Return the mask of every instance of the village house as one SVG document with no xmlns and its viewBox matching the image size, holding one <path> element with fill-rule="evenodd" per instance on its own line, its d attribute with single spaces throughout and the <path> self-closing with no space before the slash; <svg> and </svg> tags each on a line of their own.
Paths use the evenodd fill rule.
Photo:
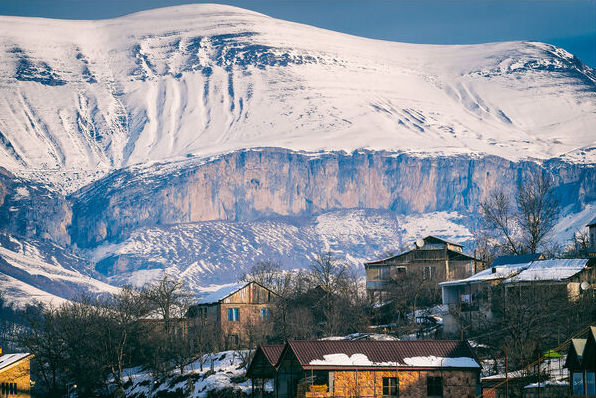
<svg viewBox="0 0 596 398">
<path fill-rule="evenodd" d="M 366 290 L 373 301 L 381 302 L 386 291 L 391 288 L 392 283 L 398 282 L 407 273 L 415 273 L 424 279 L 438 282 L 465 278 L 483 269 L 484 263 L 470 255 L 464 254 L 462 245 L 433 236 L 428 236 L 423 239 L 416 241 L 414 249 L 405 252 L 388 258 L 369 262 L 364 264 L 366 272 Z"/>
<path fill-rule="evenodd" d="M 271 333 L 271 318 L 273 301 L 276 296 L 274 292 L 255 282 L 249 282 L 235 284 L 221 288 L 200 299 L 198 303 L 191 308 L 189 314 L 196 319 L 212 322 L 226 349 L 246 347 L 250 343 L 252 338 L 258 337 L 266 340 Z"/>
<path fill-rule="evenodd" d="M 481 368 L 467 342 L 443 340 L 393 341 L 362 341 L 290 341 L 285 344 L 276 364 L 272 366 L 275 355 L 266 355 L 267 349 L 260 349 L 249 366 L 248 376 L 253 378 L 253 385 L 259 385 L 258 380 L 270 377 L 274 368 L 273 397 L 278 398 L 332 398 L 365 397 L 369 398 L 408 397 L 421 397 L 472 398 L 480 393 L 479 377 Z"/>
<path fill-rule="evenodd" d="M 14 397 L 25 396 L 30 392 L 31 385 L 30 370 L 30 362 L 34 354 L 26 353 L 2 354 L 2 349 L 0 346 L 0 396 Z"/>
<path fill-rule="evenodd" d="M 564 366 L 569 370 L 570 378 L 569 393 L 571 397 L 596 397 L 596 327 L 593 326 L 589 328 L 587 339 L 573 339 L 568 349 L 567 358 Z"/>
<path fill-rule="evenodd" d="M 275 382 L 277 372 L 276 367 L 284 348 L 284 344 L 276 344 L 272 345 L 259 345 L 252 358 L 247 370 L 246 377 L 251 379 L 252 393 L 252 398 L 263 398 L 266 394 L 267 384 Z"/>
<path fill-rule="evenodd" d="M 442 291 L 442 303 L 448 306 L 450 314 L 463 314 L 472 322 L 476 316 L 490 319 L 492 315 L 493 301 L 493 289 L 498 285 L 506 288 L 543 287 L 552 294 L 560 290 L 560 297 L 566 297 L 571 301 L 575 300 L 595 282 L 596 276 L 594 264 L 596 260 L 586 259 L 563 259 L 541 260 L 541 255 L 536 255 L 506 256 L 496 260 L 491 267 L 470 277 L 459 280 L 443 282 L 439 284 Z M 454 317 L 450 315 L 444 317 L 444 330 L 449 333 L 457 330 L 458 326 Z"/>
</svg>

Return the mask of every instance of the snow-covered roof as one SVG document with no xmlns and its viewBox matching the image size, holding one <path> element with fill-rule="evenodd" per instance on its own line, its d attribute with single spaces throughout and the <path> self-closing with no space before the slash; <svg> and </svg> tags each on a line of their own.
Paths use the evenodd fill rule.
<svg viewBox="0 0 596 398">
<path fill-rule="evenodd" d="M 510 283 L 530 281 L 559 281 L 567 279 L 575 275 L 584 269 L 589 259 L 553 259 L 551 260 L 544 260 L 532 262 L 529 267 L 518 274 L 504 281 L 506 283 Z"/>
<path fill-rule="evenodd" d="M 466 342 L 449 340 L 386 341 L 337 341 L 288 341 L 286 349 L 292 350 L 303 369 L 331 368 L 335 367 L 344 368 L 354 367 L 359 368 L 393 368 L 397 367 L 416 368 L 481 368 L 469 346 Z"/>
<path fill-rule="evenodd" d="M 27 353 L 18 353 L 14 354 L 8 354 L 0 355 L 0 370 L 16 363 L 32 355 L 33 354 Z"/>
<path fill-rule="evenodd" d="M 211 304 L 216 303 L 220 301 L 234 293 L 249 284 L 248 282 L 240 282 L 242 283 L 237 283 L 226 285 L 214 291 L 210 292 L 198 300 L 198 304 Z"/>
<path fill-rule="evenodd" d="M 449 286 L 462 285 L 485 282 L 486 281 L 510 278 L 531 266 L 531 262 L 528 263 L 510 264 L 488 268 L 488 269 L 481 271 L 465 279 L 443 282 L 438 285 L 442 286 Z"/>
<path fill-rule="evenodd" d="M 551 260 L 541 260 L 524 263 L 514 264 L 504 264 L 500 266 L 494 266 L 469 277 L 464 279 L 443 282 L 438 285 L 443 286 L 451 286 L 464 285 L 483 282 L 493 280 L 503 279 L 505 283 L 511 283 L 529 281 L 558 281 L 566 279 L 576 274 L 585 268 L 589 259 L 553 259 Z"/>
</svg>

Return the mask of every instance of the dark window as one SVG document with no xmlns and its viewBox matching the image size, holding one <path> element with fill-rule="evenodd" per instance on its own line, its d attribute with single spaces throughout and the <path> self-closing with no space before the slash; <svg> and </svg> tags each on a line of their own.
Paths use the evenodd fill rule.
<svg viewBox="0 0 596 398">
<path fill-rule="evenodd" d="M 429 376 L 428 378 L 427 376 L 427 396 L 430 397 L 443 397 L 443 378 L 441 377 L 433 377 Z"/>
<path fill-rule="evenodd" d="M 238 335 L 234 334 L 233 334 L 229 336 L 228 341 L 230 348 L 234 348 L 238 346 L 239 342 L 239 338 Z"/>
<path fill-rule="evenodd" d="M 399 392 L 398 380 L 397 377 L 383 377 L 383 395 L 386 396 L 398 396 Z"/>
</svg>

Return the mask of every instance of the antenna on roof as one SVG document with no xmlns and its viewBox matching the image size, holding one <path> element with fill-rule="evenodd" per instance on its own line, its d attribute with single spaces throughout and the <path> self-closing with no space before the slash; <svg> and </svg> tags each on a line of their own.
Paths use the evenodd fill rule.
<svg viewBox="0 0 596 398">
<path fill-rule="evenodd" d="M 421 239 L 416 240 L 416 243 L 415 243 L 418 248 L 422 248 L 424 246 L 425 242 L 424 240 L 420 238 Z"/>
<path fill-rule="evenodd" d="M 590 288 L 590 284 L 586 281 L 582 281 L 584 282 L 581 282 L 580 287 L 582 291 L 585 291 L 589 289 Z"/>
</svg>

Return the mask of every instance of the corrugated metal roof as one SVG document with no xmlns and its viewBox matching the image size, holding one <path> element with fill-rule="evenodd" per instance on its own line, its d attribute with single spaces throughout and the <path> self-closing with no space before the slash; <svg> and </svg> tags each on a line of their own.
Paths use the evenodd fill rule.
<svg viewBox="0 0 596 398">
<path fill-rule="evenodd" d="M 266 357 L 272 366 L 276 365 L 282 353 L 284 348 L 284 344 L 278 344 L 276 345 L 261 345 L 261 348 Z"/>
<path fill-rule="evenodd" d="M 491 265 L 491 267 L 498 266 L 505 266 L 518 264 L 525 263 L 530 263 L 528 262 L 539 260 L 542 255 L 541 253 L 534 253 L 536 254 L 514 255 L 510 255 L 500 256 L 495 259 Z"/>
<path fill-rule="evenodd" d="M 289 341 L 288 346 L 293 351 L 302 367 L 306 369 L 326 368 L 330 367 L 321 363 L 326 360 L 326 356 L 343 355 L 350 357 L 361 355 L 366 357 L 373 365 L 361 366 L 357 364 L 349 367 L 413 367 L 421 368 L 430 367 L 440 367 L 440 365 L 410 365 L 414 362 L 421 363 L 421 361 L 412 361 L 412 359 L 426 358 L 469 359 L 468 363 L 472 363 L 471 366 L 462 366 L 460 367 L 480 368 L 470 347 L 466 342 L 450 340 L 387 341 L 347 341 Z"/>
</svg>

